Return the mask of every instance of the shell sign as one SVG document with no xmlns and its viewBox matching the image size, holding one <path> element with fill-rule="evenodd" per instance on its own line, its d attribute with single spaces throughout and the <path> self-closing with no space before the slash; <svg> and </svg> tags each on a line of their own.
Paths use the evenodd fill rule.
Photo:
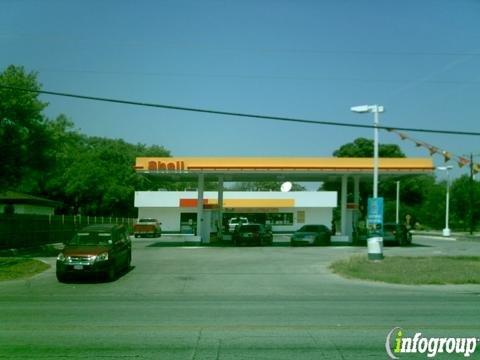
<svg viewBox="0 0 480 360">
<path fill-rule="evenodd" d="M 176 160 L 169 161 L 164 159 L 158 160 L 153 158 L 148 159 L 141 159 L 139 162 L 137 158 L 137 163 L 135 167 L 136 170 L 141 170 L 165 172 L 184 172 L 187 168 L 184 161 Z M 147 161 L 140 161 L 145 160 Z"/>
<path fill-rule="evenodd" d="M 170 162 L 164 161 L 149 161 L 148 164 L 148 170 L 151 171 L 184 171 L 185 169 L 185 165 L 184 161 L 174 161 Z"/>
</svg>

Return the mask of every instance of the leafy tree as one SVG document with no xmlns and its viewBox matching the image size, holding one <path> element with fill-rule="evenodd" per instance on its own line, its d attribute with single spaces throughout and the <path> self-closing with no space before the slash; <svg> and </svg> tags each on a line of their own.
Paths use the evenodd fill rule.
<svg viewBox="0 0 480 360">
<path fill-rule="evenodd" d="M 45 125 L 45 121 L 41 111 L 48 105 L 38 99 L 38 94 L 0 87 L 0 186 L 4 188 L 11 188 L 18 185 L 24 175 L 31 172 L 38 172 L 44 170 L 50 166 L 48 150 L 51 144 Z M 40 86 L 37 80 L 37 74 L 33 72 L 28 73 L 21 67 L 11 65 L 0 74 L 0 86 L 39 90 Z"/>
<path fill-rule="evenodd" d="M 96 215 L 134 216 L 133 202 L 134 198 L 134 191 L 142 188 L 148 188 L 147 181 L 142 176 L 135 173 L 133 166 L 136 156 L 170 156 L 169 152 L 162 147 L 157 146 L 149 147 L 140 144 L 133 145 L 119 139 L 111 139 L 95 137 L 83 137 L 82 141 L 78 144 L 79 150 L 72 154 L 59 181 L 63 184 L 64 197 L 70 207 L 85 214 Z"/>
<path fill-rule="evenodd" d="M 452 227 L 464 230 L 468 230 L 470 223 L 470 211 L 472 211 L 473 223 L 476 224 L 480 219 L 480 184 L 477 182 L 470 183 L 470 179 L 468 175 L 465 175 L 452 182 L 450 194 L 450 204 L 451 216 L 450 216 Z M 471 199 L 473 202 L 472 210 L 470 208 Z"/>
<path fill-rule="evenodd" d="M 133 165 L 137 156 L 154 156 L 163 157 L 170 156 L 170 152 L 161 146 L 134 145 L 118 140 L 86 136 L 74 128 L 74 123 L 63 114 L 52 120 L 45 118 L 42 112 L 48 104 L 39 100 L 37 93 L 15 90 L 14 88 L 41 90 L 35 72 L 28 73 L 21 67 L 12 65 L 5 69 L 0 75 L 0 187 L 43 196 L 63 202 L 62 212 L 79 212 L 92 215 L 115 215 L 122 216 L 133 215 L 133 198 L 134 190 L 157 189 L 161 187 L 172 189 L 178 185 L 144 177 L 134 172 Z"/>
<path fill-rule="evenodd" d="M 374 141 L 369 139 L 363 138 L 356 138 L 353 142 L 342 145 L 340 148 L 334 151 L 333 156 L 338 157 L 352 157 L 356 158 L 365 157 L 373 157 L 374 153 Z M 379 157 L 404 158 L 405 154 L 401 150 L 398 145 L 392 144 L 379 144 Z"/>
<path fill-rule="evenodd" d="M 434 203 L 438 200 L 436 195 L 435 200 L 431 199 L 437 194 L 432 191 L 436 189 L 435 178 L 430 175 L 411 175 L 398 177 L 386 176 L 380 177 L 379 188 L 379 192 L 385 199 L 385 205 L 384 218 L 386 222 L 391 222 L 395 221 L 396 205 L 396 181 L 401 181 L 401 195 L 400 222 L 404 219 L 407 214 L 412 215 L 412 221 L 429 222 L 438 222 L 435 216 L 429 216 L 425 209 L 425 204 L 429 202 Z M 374 144 L 373 140 L 362 138 L 357 138 L 353 142 L 343 145 L 338 149 L 334 151 L 333 155 L 337 157 L 373 157 L 374 149 Z M 379 157 L 400 158 L 404 158 L 405 155 L 397 144 L 379 144 Z M 371 181 L 360 183 L 360 206 L 363 216 L 366 216 L 367 204 L 368 197 L 371 196 L 372 188 Z M 321 187 L 325 190 L 336 191 L 340 194 L 340 181 L 327 181 Z M 353 194 L 348 194 L 349 198 L 348 201 L 353 201 Z M 350 189 L 354 186 L 350 183 L 349 187 Z"/>
<path fill-rule="evenodd" d="M 427 204 L 435 204 L 438 208 L 438 200 L 444 195 L 439 195 L 438 191 L 438 184 L 435 183 L 435 179 L 433 175 L 407 175 L 405 176 L 393 177 L 384 179 L 380 184 L 379 189 L 380 194 L 385 198 L 385 222 L 394 222 L 396 210 L 396 182 L 400 180 L 400 221 L 403 222 L 407 214 L 412 217 L 412 222 L 418 222 L 422 224 L 426 223 L 431 224 L 440 222 L 441 215 L 438 219 L 438 211 L 433 211 L 433 214 L 426 210 Z"/>
<path fill-rule="evenodd" d="M 333 156 L 338 157 L 353 157 L 357 158 L 366 157 L 373 157 L 374 153 L 374 141 L 366 138 L 356 138 L 353 142 L 342 145 L 341 147 L 333 152 Z M 396 144 L 379 144 L 379 157 L 395 157 L 403 158 L 406 156 Z M 367 182 L 361 182 L 360 187 L 360 208 L 364 214 L 367 208 L 367 199 L 369 195 L 371 195 L 372 188 L 370 180 Z M 323 182 L 321 189 L 329 191 L 336 191 L 340 195 L 341 187 L 340 181 L 330 181 L 332 180 Z M 349 194 L 348 202 L 353 202 L 353 194 Z M 383 180 L 379 185 L 380 192 L 382 192 Z M 349 188 L 353 188 L 353 184 L 349 184 Z"/>
</svg>

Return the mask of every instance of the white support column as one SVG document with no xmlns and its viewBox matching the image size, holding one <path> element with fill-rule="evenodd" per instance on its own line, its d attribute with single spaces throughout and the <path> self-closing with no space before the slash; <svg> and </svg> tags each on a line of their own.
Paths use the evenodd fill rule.
<svg viewBox="0 0 480 360">
<path fill-rule="evenodd" d="M 354 203 L 358 205 L 356 206 L 359 206 L 360 200 L 360 178 L 359 176 L 355 176 L 354 179 Z"/>
<path fill-rule="evenodd" d="M 360 177 L 355 175 L 354 180 L 354 202 L 356 205 L 356 210 L 354 214 L 354 225 L 356 228 L 359 219 L 360 213 Z"/>
<path fill-rule="evenodd" d="M 202 238 L 204 222 L 203 210 L 204 204 L 203 197 L 204 199 L 204 174 L 202 173 L 198 175 L 198 176 L 197 207 L 197 235 L 203 243 L 204 239 L 202 239 Z"/>
<path fill-rule="evenodd" d="M 218 224 L 218 231 L 217 236 L 219 240 L 221 240 L 223 235 L 223 198 L 224 184 L 224 180 L 223 176 L 219 176 L 218 181 L 218 217 L 219 215 Z"/>
<path fill-rule="evenodd" d="M 347 222 L 346 224 L 347 218 L 347 189 L 348 179 L 347 175 L 343 175 L 342 177 L 341 188 L 341 199 L 340 203 L 341 209 L 341 235 L 345 236 L 347 231 Z"/>
</svg>

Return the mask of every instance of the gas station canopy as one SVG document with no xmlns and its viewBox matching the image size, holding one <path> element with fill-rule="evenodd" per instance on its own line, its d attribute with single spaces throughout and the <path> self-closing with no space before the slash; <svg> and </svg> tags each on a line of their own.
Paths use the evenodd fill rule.
<svg viewBox="0 0 480 360">
<path fill-rule="evenodd" d="M 348 178 L 352 177 L 354 181 L 354 193 L 355 203 L 359 204 L 359 183 L 361 178 L 367 179 L 372 177 L 373 165 L 373 158 L 327 158 L 305 157 L 185 157 L 178 158 L 151 157 L 138 157 L 136 161 L 135 168 L 138 173 L 150 174 L 174 181 L 198 181 L 197 202 L 197 233 L 203 241 L 209 242 L 209 227 L 204 225 L 204 191 L 205 181 L 218 181 L 218 190 L 219 218 L 222 219 L 223 205 L 223 182 L 248 181 L 288 181 L 318 182 L 341 179 L 340 209 L 341 213 L 341 234 L 348 242 L 350 237 L 347 221 L 347 196 Z M 383 176 L 393 176 L 430 173 L 435 169 L 431 158 L 380 158 L 378 166 L 379 174 Z"/>
<path fill-rule="evenodd" d="M 135 168 L 138 173 L 155 174 L 178 181 L 183 180 L 187 181 L 197 179 L 199 174 L 204 174 L 206 180 L 216 180 L 222 175 L 225 181 L 267 181 L 287 179 L 293 181 L 322 181 L 344 175 L 366 175 L 371 176 L 373 169 L 373 158 L 367 158 L 281 157 L 180 157 L 176 158 L 156 157 L 138 157 L 136 161 Z M 379 174 L 384 175 L 398 175 L 431 173 L 435 168 L 431 158 L 379 158 Z"/>
</svg>

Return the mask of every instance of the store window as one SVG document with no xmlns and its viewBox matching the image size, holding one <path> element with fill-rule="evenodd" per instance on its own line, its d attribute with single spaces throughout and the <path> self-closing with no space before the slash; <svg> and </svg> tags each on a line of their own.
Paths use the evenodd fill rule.
<svg viewBox="0 0 480 360">
<path fill-rule="evenodd" d="M 266 214 L 266 223 L 272 225 L 293 225 L 293 213 L 268 213 L 270 214 Z"/>
<path fill-rule="evenodd" d="M 249 213 L 245 212 L 239 213 L 229 213 L 224 213 L 223 222 L 224 224 L 228 224 L 228 219 L 235 217 L 246 217 L 250 223 L 257 223 L 269 225 L 294 225 L 293 217 L 293 213 L 260 213 L 262 212 L 254 213 Z"/>
<path fill-rule="evenodd" d="M 297 211 L 297 222 L 298 224 L 302 224 L 305 223 L 305 211 Z"/>
<path fill-rule="evenodd" d="M 186 234 L 193 234 L 196 232 L 197 214 L 195 213 L 181 213 L 180 218 L 180 232 Z"/>
</svg>

